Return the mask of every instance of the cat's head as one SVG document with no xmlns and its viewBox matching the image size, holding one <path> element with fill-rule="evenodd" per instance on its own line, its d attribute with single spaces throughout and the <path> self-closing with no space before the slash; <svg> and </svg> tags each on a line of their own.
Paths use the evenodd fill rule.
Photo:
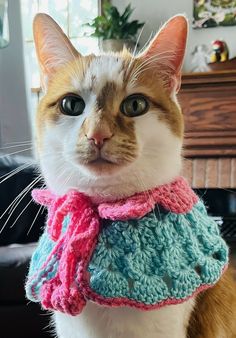
<svg viewBox="0 0 236 338">
<path fill-rule="evenodd" d="M 181 111 L 176 99 L 176 94 L 180 86 L 180 73 L 186 45 L 187 22 L 184 16 L 175 16 L 165 24 L 141 54 L 134 56 L 126 50 L 120 53 L 82 56 L 73 46 L 57 24 L 47 14 L 38 14 L 34 21 L 34 34 L 37 54 L 42 72 L 45 94 L 40 102 L 36 118 L 36 146 L 42 172 L 48 185 L 55 193 L 62 194 L 73 188 L 92 196 L 112 199 L 155 187 L 170 181 L 179 174 L 181 166 L 181 153 L 183 133 L 183 120 Z"/>
</svg>

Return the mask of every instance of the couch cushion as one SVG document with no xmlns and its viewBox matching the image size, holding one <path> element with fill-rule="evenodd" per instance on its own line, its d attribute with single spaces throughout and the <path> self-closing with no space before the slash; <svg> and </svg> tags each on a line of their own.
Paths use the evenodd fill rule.
<svg viewBox="0 0 236 338">
<path fill-rule="evenodd" d="M 29 244 L 27 245 L 14 245 L 6 247 L 0 247 L 0 305 L 11 304 L 22 304 L 26 303 L 24 284 L 29 264 L 29 260 L 36 245 L 34 244 Z"/>
<path fill-rule="evenodd" d="M 22 193 L 22 199 L 19 204 L 15 209 L 10 218 L 8 220 L 9 212 L 5 213 L 3 217 L 0 218 L 0 246 L 7 245 L 14 243 L 28 243 L 37 241 L 42 231 L 44 225 L 45 213 L 41 209 L 39 213 L 39 206 L 34 203 L 31 198 L 31 188 L 24 197 Z M 34 165 L 26 167 L 33 160 L 29 158 L 18 158 L 10 156 L 0 157 L 0 181 L 5 179 L 7 174 L 18 168 L 25 168 L 7 179 L 0 184 L 0 217 L 16 197 L 37 177 L 35 167 Z M 33 186 L 38 187 L 42 186 L 42 182 L 39 182 Z"/>
<path fill-rule="evenodd" d="M 38 304 L 30 303 L 27 305 L 23 305 L 17 304 L 13 305 L 9 304 L 5 306 L 0 305 L 1 330 L 0 334 L 1 338 L 39 338 L 54 337 L 54 335 L 50 334 L 50 330 L 52 333 L 52 329 L 49 324 L 50 317 L 50 313 L 42 313 Z"/>
</svg>

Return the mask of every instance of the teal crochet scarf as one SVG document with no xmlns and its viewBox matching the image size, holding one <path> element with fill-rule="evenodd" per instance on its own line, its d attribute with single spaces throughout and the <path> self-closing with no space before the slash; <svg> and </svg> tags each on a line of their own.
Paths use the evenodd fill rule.
<svg viewBox="0 0 236 338">
<path fill-rule="evenodd" d="M 147 193 L 141 193 L 117 202 L 94 205 L 89 198 L 77 192 L 73 191 L 59 198 L 48 191 L 35 191 L 34 196 L 35 200 L 49 208 L 49 217 L 45 231 L 32 258 L 29 274 L 26 285 L 27 297 L 33 301 L 40 301 L 45 309 L 51 309 L 75 315 L 80 313 L 88 300 L 107 306 L 130 306 L 145 310 L 156 309 L 169 304 L 177 304 L 185 301 L 196 294 L 212 286 L 217 282 L 227 266 L 228 260 L 228 247 L 220 235 L 217 224 L 209 217 L 203 204 L 194 193 L 183 178 L 179 178 L 170 184 L 159 187 Z"/>
</svg>

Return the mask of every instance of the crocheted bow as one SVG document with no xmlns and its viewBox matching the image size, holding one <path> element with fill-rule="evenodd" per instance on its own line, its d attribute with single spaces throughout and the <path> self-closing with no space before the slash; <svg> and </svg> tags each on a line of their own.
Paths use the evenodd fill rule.
<svg viewBox="0 0 236 338">
<path fill-rule="evenodd" d="M 99 205 L 93 204 L 90 199 L 83 194 L 76 191 L 71 191 L 67 194 L 61 197 L 56 196 L 48 190 L 34 190 L 32 194 L 35 201 L 48 208 L 48 220 L 46 230 L 52 241 L 56 243 L 46 260 L 42 265 L 40 274 L 38 271 L 26 282 L 30 287 L 30 294 L 36 301 L 38 298 L 38 293 L 40 293 L 40 300 L 44 308 L 48 309 L 52 309 L 73 315 L 80 313 L 85 305 L 88 294 L 84 291 L 89 289 L 89 281 L 90 277 L 87 268 L 97 242 L 97 238 L 100 230 L 100 218 L 114 220 L 124 220 L 141 218 L 153 209 L 157 203 L 166 209 L 178 214 L 188 212 L 193 206 L 197 202 L 198 198 L 191 189 L 183 178 L 179 178 L 171 184 L 161 186 L 151 191 L 140 193 L 125 199 L 115 202 L 103 203 Z M 67 216 L 69 215 L 68 223 L 65 230 L 62 228 Z"/>
<path fill-rule="evenodd" d="M 87 282 L 88 276 L 84 273 L 86 264 L 89 260 L 93 249 L 96 242 L 96 238 L 99 231 L 99 218 L 90 201 L 86 196 L 77 192 L 73 191 L 62 197 L 57 198 L 48 191 L 43 191 L 35 190 L 32 194 L 35 200 L 39 203 L 48 207 L 49 214 L 47 226 L 48 233 L 53 241 L 58 242 L 42 268 L 45 271 L 44 276 L 40 276 L 43 280 L 40 292 L 41 301 L 43 306 L 48 309 L 53 309 L 74 315 L 79 313 L 86 303 L 85 299 L 78 286 L 80 284 Z M 70 213 L 70 222 L 65 233 L 62 232 L 63 220 Z M 57 268 L 57 274 L 51 279 L 47 280 L 48 276 L 54 268 Z M 36 278 L 36 282 L 31 287 L 33 293 L 38 281 Z M 46 269 L 49 265 L 50 270 Z"/>
</svg>

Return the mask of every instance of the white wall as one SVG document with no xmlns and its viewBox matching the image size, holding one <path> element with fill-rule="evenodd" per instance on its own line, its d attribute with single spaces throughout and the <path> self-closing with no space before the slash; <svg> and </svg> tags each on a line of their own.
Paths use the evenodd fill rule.
<svg viewBox="0 0 236 338">
<path fill-rule="evenodd" d="M 10 40 L 10 44 L 5 48 L 0 50 L 0 143 L 1 147 L 8 143 L 24 141 L 30 139 L 31 135 L 29 124 L 26 93 L 23 52 L 21 23 L 20 4 L 20 0 L 9 0 L 9 12 Z"/>
<path fill-rule="evenodd" d="M 197 44 L 210 44 L 214 40 L 219 38 L 225 40 L 229 47 L 230 53 L 230 57 L 236 56 L 236 26 L 230 27 L 223 27 L 200 29 L 196 30 L 191 28 L 193 5 L 193 0 L 112 0 L 113 4 L 117 6 L 122 11 L 129 2 L 135 9 L 133 16 L 134 19 L 138 19 L 146 23 L 140 41 L 141 46 L 146 42 L 152 32 L 156 32 L 162 23 L 163 23 L 172 16 L 181 13 L 181 14 L 185 13 L 189 19 L 190 25 L 190 30 L 189 34 L 188 47 L 185 60 L 184 70 L 188 71 L 192 68 L 191 61 L 191 52 Z"/>
</svg>

